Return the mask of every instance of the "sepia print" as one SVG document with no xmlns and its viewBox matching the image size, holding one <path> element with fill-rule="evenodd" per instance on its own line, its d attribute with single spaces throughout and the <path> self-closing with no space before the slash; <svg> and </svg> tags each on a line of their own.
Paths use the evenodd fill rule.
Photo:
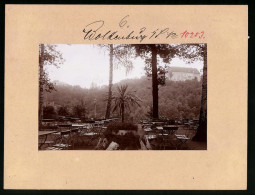
<svg viewBox="0 0 255 195">
<path fill-rule="evenodd" d="M 39 122 L 38 146 L 39 150 L 207 150 L 207 44 L 107 44 L 103 45 L 95 44 L 39 44 Z"/>
</svg>

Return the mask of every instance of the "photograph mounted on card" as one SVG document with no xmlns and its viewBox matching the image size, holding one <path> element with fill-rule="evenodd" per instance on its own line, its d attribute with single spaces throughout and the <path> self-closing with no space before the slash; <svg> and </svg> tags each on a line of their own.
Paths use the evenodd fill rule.
<svg viewBox="0 0 255 195">
<path fill-rule="evenodd" d="M 4 182 L 6 189 L 192 189 L 245 189 L 247 182 L 247 84 L 248 6 L 231 6 L 115 5 L 6 5 L 5 66 L 5 166 Z"/>
<path fill-rule="evenodd" d="M 39 81 L 39 140 L 38 145 L 40 150 L 167 150 L 206 150 L 207 103 L 206 90 L 207 85 L 206 62 L 207 44 L 106 44 L 102 45 L 96 44 L 39 44 L 39 70 L 40 74 Z"/>
</svg>

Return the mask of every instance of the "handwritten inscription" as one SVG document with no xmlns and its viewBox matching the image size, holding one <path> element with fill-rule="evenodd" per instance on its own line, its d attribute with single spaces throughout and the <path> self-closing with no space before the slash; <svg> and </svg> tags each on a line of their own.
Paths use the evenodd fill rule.
<svg viewBox="0 0 255 195">
<path fill-rule="evenodd" d="M 169 28 L 159 28 L 151 30 L 150 30 L 145 26 L 143 26 L 135 30 L 132 30 L 128 22 L 129 14 L 121 19 L 118 25 L 119 29 L 107 29 L 105 26 L 105 21 L 103 20 L 94 21 L 86 25 L 84 29 L 83 30 L 84 36 L 84 40 L 91 40 L 89 41 L 98 40 L 136 40 L 140 42 L 142 42 L 146 39 L 173 39 L 178 38 L 178 33 L 177 33 Z M 195 33 L 185 30 L 184 32 L 180 33 L 180 37 L 183 38 L 200 38 L 198 39 L 204 38 L 204 31 Z"/>
<path fill-rule="evenodd" d="M 183 32 L 179 34 L 181 34 L 181 38 L 199 38 L 200 39 L 205 38 L 204 33 L 204 31 L 198 32 L 189 32 L 186 30 Z"/>
</svg>

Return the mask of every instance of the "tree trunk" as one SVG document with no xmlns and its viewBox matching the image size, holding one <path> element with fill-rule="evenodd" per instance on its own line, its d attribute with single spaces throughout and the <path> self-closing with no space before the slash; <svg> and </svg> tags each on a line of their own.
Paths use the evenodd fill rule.
<svg viewBox="0 0 255 195">
<path fill-rule="evenodd" d="M 110 44 L 110 60 L 109 75 L 109 84 L 108 97 L 107 106 L 106 113 L 105 117 L 106 119 L 110 117 L 111 108 L 112 92 L 112 87 L 113 83 L 112 85 L 113 79 L 113 46 L 114 45 Z"/>
<path fill-rule="evenodd" d="M 121 111 L 122 123 L 124 123 L 124 114 L 125 110 L 124 109 L 124 102 L 121 106 Z"/>
<path fill-rule="evenodd" d="M 156 45 L 151 45 L 152 53 L 152 59 L 151 63 L 152 67 L 152 86 L 153 102 L 153 117 L 154 119 L 158 119 L 159 118 L 158 113 L 158 87 L 157 70 L 157 52 L 155 46 Z"/>
<path fill-rule="evenodd" d="M 205 45 L 204 52 L 204 62 L 202 86 L 202 92 L 201 105 L 199 121 L 199 126 L 196 134 L 194 138 L 194 140 L 199 141 L 207 141 L 207 45 Z"/>
<path fill-rule="evenodd" d="M 44 44 L 42 44 L 40 45 L 39 62 L 39 128 L 40 128 L 42 124 L 43 114 L 43 68 L 44 58 L 43 60 L 44 52 Z"/>
</svg>

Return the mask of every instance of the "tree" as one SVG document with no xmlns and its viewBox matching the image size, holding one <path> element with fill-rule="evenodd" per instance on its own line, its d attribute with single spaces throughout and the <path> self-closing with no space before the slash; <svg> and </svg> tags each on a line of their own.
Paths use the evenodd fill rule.
<svg viewBox="0 0 255 195">
<path fill-rule="evenodd" d="M 159 89 L 159 113 L 160 117 L 164 116 L 170 119 L 175 119 L 175 117 L 188 116 L 189 118 L 189 113 L 193 113 L 195 115 L 195 119 L 199 119 L 200 107 L 201 107 L 202 81 L 190 80 L 175 82 L 167 79 L 165 83 L 167 84 Z M 108 91 L 108 86 L 104 86 L 100 88 L 96 89 L 88 89 L 61 83 L 57 83 L 55 87 L 57 91 L 52 91 L 54 92 L 48 94 L 47 97 L 50 102 L 53 102 L 57 105 L 72 107 L 77 104 L 80 104 L 80 100 L 86 100 L 86 106 L 88 112 L 85 117 L 94 116 L 94 99 L 97 98 L 97 116 L 101 118 L 105 117 L 105 108 L 106 104 L 107 96 L 105 98 L 106 91 Z M 123 80 L 117 84 L 113 84 L 113 91 L 117 91 L 117 85 L 128 84 L 128 89 L 136 90 L 136 96 L 142 100 L 140 108 L 132 109 L 132 114 L 135 120 L 139 121 L 140 120 L 148 117 L 152 118 L 152 105 L 151 90 L 147 87 L 151 87 L 151 79 L 145 77 L 144 75 L 142 78 L 130 79 Z M 112 113 L 112 117 L 118 117 L 119 112 L 114 112 L 116 113 Z M 151 111 L 149 116 L 145 114 L 147 114 L 150 109 Z M 127 113 L 124 118 L 127 119 Z M 113 101 L 111 105 L 114 105 Z M 182 110 L 182 116 L 180 114 Z"/>
<path fill-rule="evenodd" d="M 39 47 L 39 126 L 41 126 L 41 124 L 43 116 L 43 95 L 44 89 L 46 92 L 50 92 L 55 89 L 54 86 L 54 85 L 50 80 L 47 73 L 46 68 L 47 65 L 53 65 L 57 67 L 64 62 L 62 55 L 59 51 L 56 50 L 56 45 L 50 45 L 40 44 Z"/>
<path fill-rule="evenodd" d="M 109 118 L 110 116 L 111 103 L 112 95 L 113 75 L 113 45 L 111 44 L 109 45 L 110 49 L 110 61 L 109 66 L 110 64 L 109 71 L 109 82 L 108 95 L 107 106 L 106 111 L 105 118 Z"/>
<path fill-rule="evenodd" d="M 106 111 L 105 118 L 109 118 L 110 117 L 111 107 L 112 96 L 113 76 L 113 69 L 115 65 L 115 68 L 119 68 L 121 66 L 125 67 L 126 71 L 126 75 L 133 67 L 133 65 L 129 58 L 132 54 L 132 52 L 128 46 L 126 45 L 116 45 L 110 44 L 108 45 L 98 45 L 102 48 L 105 48 L 109 53 L 110 60 L 109 63 L 109 81 L 108 94 Z"/>
<path fill-rule="evenodd" d="M 73 115 L 79 117 L 84 117 L 85 119 L 87 112 L 87 108 L 85 102 L 82 100 L 80 100 L 80 104 L 76 104 L 73 108 Z"/>
<path fill-rule="evenodd" d="M 197 132 L 193 139 L 197 141 L 207 141 L 207 44 L 186 44 L 179 48 L 181 53 L 188 51 L 188 52 L 190 56 L 190 61 L 193 61 L 198 59 L 204 61 L 203 74 L 202 88 L 201 105 L 199 119 L 199 126 L 197 130 Z"/>
<path fill-rule="evenodd" d="M 56 117 L 56 112 L 54 107 L 52 106 L 45 106 L 43 109 L 43 117 L 47 119 L 51 119 Z"/>
<path fill-rule="evenodd" d="M 58 110 L 58 115 L 64 116 L 68 116 L 69 114 L 68 108 L 65 106 L 61 106 Z"/>
<path fill-rule="evenodd" d="M 164 44 L 135 44 L 130 47 L 134 47 L 136 51 L 136 55 L 142 57 L 145 61 L 146 66 L 145 69 L 147 73 L 147 76 L 152 76 L 152 84 L 153 106 L 153 118 L 157 119 L 158 117 L 159 119 L 158 108 L 158 85 L 164 85 L 165 81 L 164 83 L 165 78 L 164 76 L 159 78 L 158 77 L 158 73 L 163 74 L 164 74 L 165 70 L 166 67 L 158 67 L 158 56 L 162 59 L 164 63 L 169 63 L 174 57 L 178 57 L 181 58 L 189 63 L 197 59 L 198 58 L 198 54 L 199 52 L 195 46 L 199 44 L 174 44 L 170 45 Z"/>
<path fill-rule="evenodd" d="M 200 55 L 204 62 L 203 73 L 202 92 L 201 102 L 201 106 L 199 120 L 199 126 L 196 134 L 193 139 L 199 141 L 207 141 L 207 44 L 202 44 L 204 45 L 199 45 L 199 51 Z"/>
<path fill-rule="evenodd" d="M 133 92 L 128 90 L 128 86 L 127 84 L 125 85 L 117 86 L 117 92 L 114 93 L 112 97 L 112 99 L 114 103 L 115 104 L 113 108 L 113 112 L 119 109 L 122 120 L 123 123 L 124 121 L 125 110 L 127 109 L 130 111 L 131 111 L 130 106 L 140 106 L 139 102 L 141 102 L 141 101 Z"/>
</svg>

